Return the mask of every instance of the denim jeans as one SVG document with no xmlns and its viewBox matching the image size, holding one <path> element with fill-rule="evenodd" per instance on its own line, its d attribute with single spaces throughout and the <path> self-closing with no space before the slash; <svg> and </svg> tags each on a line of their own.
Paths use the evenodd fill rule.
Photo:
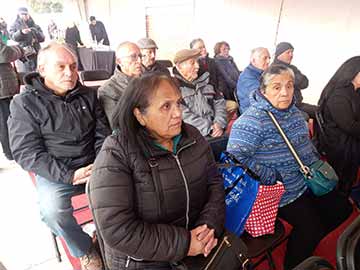
<svg viewBox="0 0 360 270">
<path fill-rule="evenodd" d="M 41 218 L 53 232 L 58 236 L 63 237 L 69 249 L 72 256 L 76 257 L 80 257 L 87 254 L 92 244 L 92 240 L 89 235 L 85 233 L 77 222 L 73 215 L 73 208 L 71 202 L 71 197 L 79 190 L 79 186 L 75 186 L 58 182 L 51 181 L 36 174 L 36 185 L 40 209 Z"/>
</svg>

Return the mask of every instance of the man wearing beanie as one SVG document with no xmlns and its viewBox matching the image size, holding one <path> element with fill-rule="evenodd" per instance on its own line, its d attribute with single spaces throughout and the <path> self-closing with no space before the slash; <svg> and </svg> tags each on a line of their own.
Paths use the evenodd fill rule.
<svg viewBox="0 0 360 270">
<path fill-rule="evenodd" d="M 196 127 L 203 136 L 218 137 L 222 136 L 227 123 L 227 117 L 225 101 L 221 94 L 219 94 L 209 82 L 209 73 L 205 72 L 199 78 L 198 75 L 199 65 L 197 59 L 200 55 L 200 49 L 184 49 L 177 52 L 174 58 L 175 67 L 173 69 L 174 76 L 179 86 L 184 101 L 183 116 L 183 121 Z"/>
<path fill-rule="evenodd" d="M 280 42 L 276 48 L 274 60 L 273 64 L 280 64 L 284 65 L 288 67 L 293 71 L 295 76 L 294 87 L 294 91 L 295 103 L 298 108 L 302 111 L 306 113 L 306 119 L 309 117 L 315 119 L 315 113 L 318 106 L 309 104 L 303 102 L 303 97 L 301 91 L 302 90 L 308 87 L 309 82 L 307 77 L 303 74 L 301 72 L 297 67 L 290 64 L 293 58 L 293 54 L 294 48 L 291 43 L 285 42 Z"/>
<path fill-rule="evenodd" d="M 156 60 L 156 51 L 158 48 L 154 40 L 153 40 L 149 38 L 143 38 L 139 40 L 138 40 L 137 44 L 140 49 L 142 56 L 142 61 L 143 73 L 151 73 L 156 72 L 165 74 L 169 76 L 170 76 L 170 73 L 168 69 L 162 65 L 157 61 Z"/>
</svg>

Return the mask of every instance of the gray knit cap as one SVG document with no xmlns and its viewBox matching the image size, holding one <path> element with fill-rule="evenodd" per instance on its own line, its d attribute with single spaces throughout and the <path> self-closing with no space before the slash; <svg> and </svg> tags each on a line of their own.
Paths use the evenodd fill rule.
<svg viewBox="0 0 360 270">
<path fill-rule="evenodd" d="M 277 45 L 275 53 L 275 58 L 276 58 L 284 52 L 289 49 L 294 49 L 294 47 L 288 42 L 281 42 Z"/>
</svg>

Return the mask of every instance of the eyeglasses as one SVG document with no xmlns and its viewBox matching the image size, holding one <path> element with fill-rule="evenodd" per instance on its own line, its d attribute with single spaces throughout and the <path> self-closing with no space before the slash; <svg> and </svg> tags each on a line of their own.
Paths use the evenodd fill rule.
<svg viewBox="0 0 360 270">
<path fill-rule="evenodd" d="M 127 57 L 125 58 L 130 58 L 131 61 L 134 62 L 138 60 L 139 59 L 141 60 L 142 59 L 142 55 L 141 54 L 137 54 L 135 53 L 127 56 L 123 56 L 124 58 Z"/>
</svg>

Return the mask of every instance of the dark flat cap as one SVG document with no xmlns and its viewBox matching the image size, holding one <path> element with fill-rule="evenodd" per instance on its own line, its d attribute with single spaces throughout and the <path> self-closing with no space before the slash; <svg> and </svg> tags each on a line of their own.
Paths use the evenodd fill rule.
<svg viewBox="0 0 360 270">
<path fill-rule="evenodd" d="M 138 39 L 137 45 L 138 45 L 140 49 L 151 49 L 153 48 L 158 49 L 157 45 L 156 45 L 155 41 L 150 38 L 143 38 L 139 40 Z"/>
<path fill-rule="evenodd" d="M 176 53 L 173 61 L 175 64 L 180 63 L 187 60 L 191 58 L 195 58 L 199 56 L 200 56 L 201 49 L 185 49 L 181 50 Z"/>
<path fill-rule="evenodd" d="M 294 49 L 294 48 L 291 43 L 287 42 L 281 42 L 276 46 L 275 57 L 276 58 L 284 52 L 289 49 Z"/>
</svg>

